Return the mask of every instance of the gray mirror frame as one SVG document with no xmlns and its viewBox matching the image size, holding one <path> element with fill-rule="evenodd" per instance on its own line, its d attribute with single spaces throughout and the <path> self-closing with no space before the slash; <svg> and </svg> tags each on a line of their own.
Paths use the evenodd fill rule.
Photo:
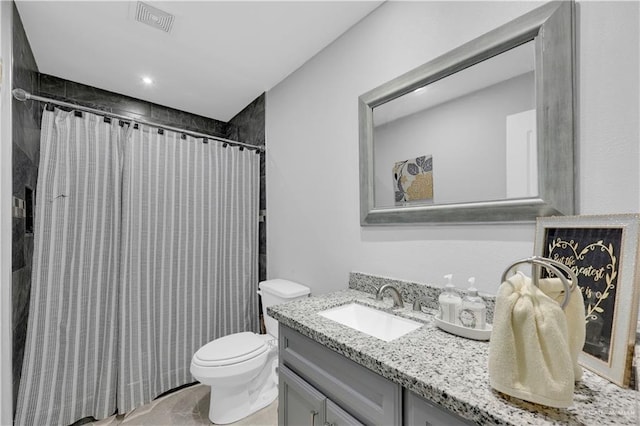
<svg viewBox="0 0 640 426">
<path fill-rule="evenodd" d="M 364 94 L 359 97 L 360 189 L 361 226 L 382 225 L 469 223 L 535 222 L 536 217 L 575 214 L 574 177 L 574 8 L 574 1 L 557 1 L 546 4 Z M 481 202 L 375 208 L 374 202 L 374 185 L 373 108 L 382 104 L 531 40 L 535 41 L 536 103 L 537 113 L 538 195 L 534 197 Z"/>
</svg>

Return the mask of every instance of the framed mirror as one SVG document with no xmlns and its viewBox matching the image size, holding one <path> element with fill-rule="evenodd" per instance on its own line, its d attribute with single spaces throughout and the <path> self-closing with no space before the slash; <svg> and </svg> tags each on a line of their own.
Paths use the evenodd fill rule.
<svg viewBox="0 0 640 426">
<path fill-rule="evenodd" d="M 464 223 L 534 222 L 536 217 L 574 214 L 574 71 L 573 1 L 548 3 L 360 96 L 359 103 L 361 225 Z"/>
</svg>

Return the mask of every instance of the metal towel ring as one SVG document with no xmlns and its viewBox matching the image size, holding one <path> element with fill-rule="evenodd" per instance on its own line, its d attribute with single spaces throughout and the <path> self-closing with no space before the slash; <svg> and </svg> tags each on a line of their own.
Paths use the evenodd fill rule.
<svg viewBox="0 0 640 426">
<path fill-rule="evenodd" d="M 505 282 L 509 273 L 515 266 L 526 263 L 533 265 L 533 283 L 538 287 L 539 281 L 538 281 L 542 266 L 549 269 L 561 280 L 565 290 L 565 297 L 563 303 L 560 305 L 563 310 L 569 302 L 570 294 L 575 288 L 577 284 L 577 277 L 573 271 L 570 268 L 563 264 L 554 260 L 538 256 L 533 256 L 528 258 L 522 259 L 514 262 L 503 272 L 501 282 Z M 567 279 L 564 274 L 561 273 L 559 269 L 567 273 L 571 279 L 571 284 Z"/>
</svg>

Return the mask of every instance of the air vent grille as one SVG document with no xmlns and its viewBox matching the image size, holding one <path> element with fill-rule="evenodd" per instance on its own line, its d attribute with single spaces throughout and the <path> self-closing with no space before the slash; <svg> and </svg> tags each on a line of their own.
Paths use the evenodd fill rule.
<svg viewBox="0 0 640 426">
<path fill-rule="evenodd" d="M 140 1 L 137 4 L 135 19 L 140 22 L 169 33 L 171 31 L 175 16 Z"/>
</svg>

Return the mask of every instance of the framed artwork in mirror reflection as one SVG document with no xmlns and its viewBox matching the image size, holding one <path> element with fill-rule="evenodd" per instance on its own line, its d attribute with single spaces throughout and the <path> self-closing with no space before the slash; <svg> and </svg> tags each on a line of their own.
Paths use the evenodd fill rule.
<svg viewBox="0 0 640 426">
<path fill-rule="evenodd" d="M 621 386 L 628 386 L 631 372 L 631 365 L 636 336 L 638 305 L 638 246 L 640 215 L 631 214 L 627 215 L 550 217 L 537 219 L 535 252 L 539 255 L 561 262 L 573 270 L 578 279 L 578 286 L 583 296 L 585 307 L 586 342 L 579 360 L 583 366 Z"/>
<path fill-rule="evenodd" d="M 393 178 L 394 197 L 396 205 L 404 205 L 414 202 L 433 202 L 433 157 L 430 155 L 425 155 L 414 158 L 401 161 L 395 163 L 392 170 Z"/>
</svg>

